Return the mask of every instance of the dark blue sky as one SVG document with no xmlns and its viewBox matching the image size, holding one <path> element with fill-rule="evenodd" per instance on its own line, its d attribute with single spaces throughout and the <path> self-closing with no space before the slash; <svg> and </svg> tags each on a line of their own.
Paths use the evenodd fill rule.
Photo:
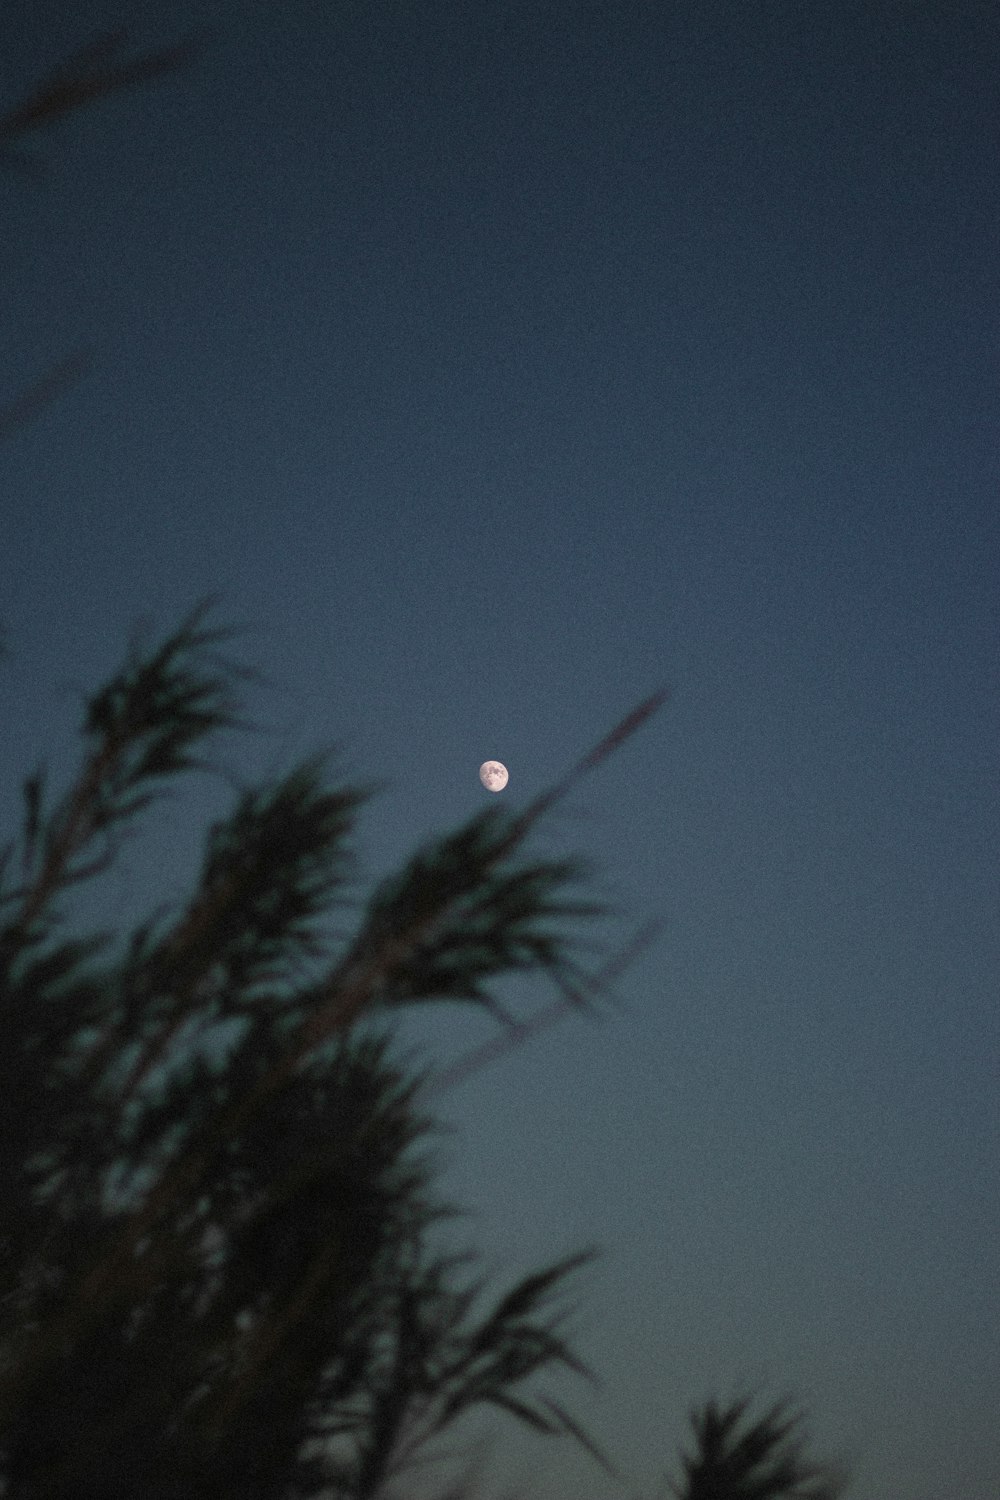
<svg viewBox="0 0 1000 1500">
<path fill-rule="evenodd" d="M 605 1380 L 601 1393 L 563 1391 L 647 1497 L 672 1458 L 690 1400 L 755 1386 L 808 1403 L 819 1444 L 844 1455 L 869 1500 L 991 1500 L 996 1493 L 998 1138 L 997 666 L 1000 23 L 993 5 L 955 0 L 407 3 L 275 4 L 13 0 L 1 11 L 0 88 L 9 103 L 75 47 L 125 18 L 138 46 L 165 43 L 207 20 L 213 39 L 185 75 L 98 106 L 37 142 L 38 169 L 3 176 L 3 400 L 76 348 L 93 350 L 91 373 L 0 449 L 0 612 L 8 637 L 0 807 L 13 818 L 19 781 L 43 752 L 65 766 L 79 691 L 102 680 L 140 620 L 159 633 L 208 592 L 274 686 L 250 696 L 266 732 L 233 752 L 248 776 L 340 739 L 358 773 L 390 782 L 364 823 L 372 871 L 481 807 L 480 760 L 504 759 L 518 805 L 543 787 L 648 691 L 668 683 L 671 705 L 557 814 L 543 847 L 591 852 L 627 913 L 664 918 L 665 935 L 621 986 L 622 1011 L 601 1025 L 569 1021 L 441 1101 L 456 1130 L 448 1179 L 495 1271 L 515 1272 L 596 1241 L 606 1253 L 583 1287 L 580 1347 Z M 119 910 L 181 892 L 196 845 L 191 820 L 175 810 L 134 847 L 111 895 Z M 540 1500 L 616 1500 L 621 1491 L 568 1452 L 504 1441 L 495 1462 Z M 451 1012 L 420 1032 L 444 1056 L 487 1034 Z"/>
</svg>

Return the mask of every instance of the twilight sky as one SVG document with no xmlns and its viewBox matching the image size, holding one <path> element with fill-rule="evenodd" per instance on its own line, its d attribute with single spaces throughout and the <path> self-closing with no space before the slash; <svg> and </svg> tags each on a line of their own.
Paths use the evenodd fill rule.
<svg viewBox="0 0 1000 1500">
<path fill-rule="evenodd" d="M 602 1378 L 602 1390 L 559 1388 L 629 1477 L 625 1491 L 571 1451 L 502 1434 L 489 1472 L 543 1500 L 652 1499 L 696 1397 L 751 1389 L 804 1402 L 818 1448 L 848 1462 L 858 1500 L 994 1500 L 999 1482 L 998 1111 L 997 660 L 1000 17 L 974 0 L 355 0 L 242 5 L 235 0 L 8 0 L 0 12 L 0 97 L 7 108 L 75 48 L 124 19 L 138 47 L 168 43 L 207 21 L 212 38 L 185 74 L 93 108 L 36 142 L 37 169 L 2 172 L 3 404 L 68 353 L 91 350 L 90 373 L 0 447 L 0 617 L 6 632 L 0 812 L 13 819 L 21 779 L 45 753 L 56 771 L 69 763 L 79 695 L 113 669 L 138 624 L 159 635 L 209 592 L 269 681 L 249 701 L 265 732 L 229 748 L 241 775 L 279 770 L 323 743 L 344 742 L 349 768 L 389 783 L 363 822 L 363 851 L 373 874 L 483 805 L 479 762 L 499 756 L 518 806 L 563 771 L 647 692 L 668 684 L 671 704 L 557 812 L 539 847 L 589 853 L 629 919 L 662 918 L 665 933 L 619 986 L 620 1007 L 604 1021 L 570 1020 L 444 1097 L 446 1189 L 475 1212 L 464 1233 L 505 1278 L 593 1242 L 605 1255 L 579 1282 L 578 1346 Z M 114 913 L 182 895 L 201 819 L 227 795 L 213 783 L 157 821 L 108 888 Z M 490 1032 L 451 1010 L 414 1030 L 433 1057 L 451 1058 Z"/>
</svg>

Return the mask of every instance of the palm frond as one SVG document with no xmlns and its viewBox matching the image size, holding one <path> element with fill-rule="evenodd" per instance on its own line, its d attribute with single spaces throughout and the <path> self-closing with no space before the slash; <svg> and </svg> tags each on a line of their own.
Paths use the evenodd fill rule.
<svg viewBox="0 0 1000 1500">
<path fill-rule="evenodd" d="M 514 862 L 510 840 L 511 819 L 489 811 L 414 857 L 400 875 L 384 883 L 374 894 L 361 928 L 345 956 L 329 976 L 326 1001 L 319 1007 L 303 1033 L 303 1045 L 308 1048 L 337 1028 L 351 1024 L 362 1013 L 420 1001 L 463 1001 L 505 1015 L 492 985 L 497 976 L 519 971 L 557 975 L 569 982 L 577 975 L 570 956 L 572 936 L 567 924 L 601 914 L 599 903 L 569 896 L 583 881 L 586 868 L 577 861 Z"/>
<path fill-rule="evenodd" d="M 134 656 L 87 704 L 83 732 L 87 752 L 75 780 L 61 800 L 47 813 L 42 807 L 43 777 L 39 771 L 28 783 L 22 848 L 23 884 L 15 891 L 5 893 L 5 905 L 15 907 L 0 940 L 0 958 L 25 941 L 58 892 L 107 869 L 115 853 L 115 834 L 164 790 L 166 780 L 196 767 L 195 747 L 211 734 L 239 723 L 231 682 L 243 669 L 211 661 L 209 649 L 228 637 L 228 632 L 206 628 L 202 623 L 211 601 L 197 607 L 152 656 Z"/>
</svg>

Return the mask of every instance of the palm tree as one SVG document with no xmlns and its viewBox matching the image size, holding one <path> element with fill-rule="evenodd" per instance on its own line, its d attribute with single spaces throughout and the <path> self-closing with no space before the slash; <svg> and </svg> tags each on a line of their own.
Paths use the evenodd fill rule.
<svg viewBox="0 0 1000 1500">
<path fill-rule="evenodd" d="M 391 1024 L 402 1009 L 430 1001 L 477 1005 L 502 1017 L 496 983 L 515 970 L 550 980 L 561 1004 L 583 1005 L 596 985 L 577 960 L 573 932 L 600 910 L 582 891 L 578 862 L 526 859 L 522 848 L 535 823 L 570 784 L 571 776 L 514 818 L 493 807 L 422 850 L 370 895 L 347 938 L 328 938 L 329 915 L 348 901 L 353 831 L 370 789 L 328 782 L 328 763 L 313 759 L 271 785 L 242 792 L 230 814 L 208 830 L 200 872 L 182 909 L 149 918 L 117 943 L 105 934 L 71 935 L 64 908 L 77 887 L 107 871 L 137 817 L 199 759 L 206 737 L 239 721 L 235 669 L 201 608 L 155 650 L 136 653 L 86 705 L 81 765 L 64 794 L 51 798 L 41 771 L 25 781 L 23 827 L 0 857 L 0 1095 L 5 1109 L 0 1140 L 0 1474 L 14 1500 L 141 1493 L 155 1500 L 377 1495 L 400 1465 L 476 1407 L 494 1406 L 544 1433 L 570 1434 L 601 1456 L 563 1407 L 538 1389 L 537 1376 L 557 1364 L 586 1374 L 564 1340 L 551 1302 L 586 1256 L 574 1256 L 527 1277 L 481 1313 L 482 1285 L 464 1280 L 462 1261 L 431 1254 L 429 1229 L 447 1210 L 434 1196 L 420 1074 L 394 1057 Z M 575 768 L 595 766 L 660 703 L 647 702 Z"/>
</svg>

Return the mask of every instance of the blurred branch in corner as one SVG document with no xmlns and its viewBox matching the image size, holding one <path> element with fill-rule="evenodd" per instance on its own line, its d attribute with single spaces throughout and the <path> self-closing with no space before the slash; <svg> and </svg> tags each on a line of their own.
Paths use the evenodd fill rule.
<svg viewBox="0 0 1000 1500">
<path fill-rule="evenodd" d="M 15 149 L 22 137 L 49 126 L 63 117 L 107 96 L 148 82 L 187 66 L 201 53 L 208 38 L 203 32 L 195 33 L 167 46 L 142 52 L 131 59 L 123 55 L 128 39 L 127 30 L 118 29 L 103 33 L 75 52 L 51 73 L 18 105 L 0 117 L 0 157 L 24 166 L 28 160 Z"/>
<path fill-rule="evenodd" d="M 0 442 L 4 441 L 17 429 L 29 423 L 55 399 L 85 375 L 91 367 L 91 353 L 86 350 L 78 350 L 55 363 L 30 385 L 23 389 L 10 401 L 0 406 Z"/>
<path fill-rule="evenodd" d="M 23 151 L 21 142 L 69 115 L 111 94 L 139 86 L 182 69 L 199 57 L 209 38 L 205 32 L 193 33 L 170 45 L 127 56 L 128 34 L 123 28 L 101 34 L 52 71 L 16 106 L 0 116 L 0 165 L 22 169 L 38 168 L 39 159 Z M 56 398 L 86 374 L 91 364 L 90 351 L 78 350 L 55 362 L 35 381 L 6 402 L 0 402 L 0 441 L 6 440 L 12 432 L 30 422 Z"/>
</svg>

